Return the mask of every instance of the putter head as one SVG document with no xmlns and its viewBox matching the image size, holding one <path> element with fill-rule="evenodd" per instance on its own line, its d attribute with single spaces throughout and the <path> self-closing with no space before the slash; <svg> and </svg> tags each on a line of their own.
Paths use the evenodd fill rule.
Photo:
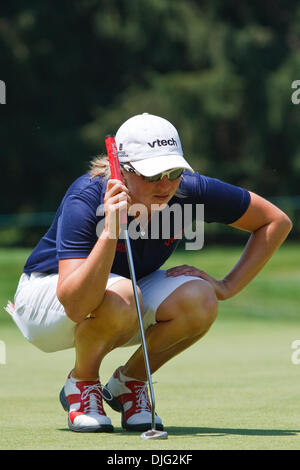
<svg viewBox="0 0 300 470">
<path fill-rule="evenodd" d="M 152 439 L 168 439 L 168 433 L 165 431 L 161 431 L 153 429 L 152 429 L 142 433 L 140 437 L 145 440 Z"/>
</svg>

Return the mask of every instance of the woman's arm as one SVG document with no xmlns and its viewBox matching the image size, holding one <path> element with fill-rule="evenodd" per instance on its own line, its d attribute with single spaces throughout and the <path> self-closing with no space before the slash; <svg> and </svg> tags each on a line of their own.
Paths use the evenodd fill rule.
<svg viewBox="0 0 300 470">
<path fill-rule="evenodd" d="M 81 322 L 85 317 L 99 306 L 103 299 L 108 278 L 115 255 L 116 244 L 116 240 L 110 239 L 106 232 L 102 233 L 87 259 L 64 259 L 59 261 L 59 279 L 57 289 L 57 297 L 62 304 L 68 316 L 75 322 Z"/>
<path fill-rule="evenodd" d="M 230 225 L 236 228 L 247 231 L 252 232 L 244 251 L 239 261 L 230 272 L 223 280 L 226 287 L 226 298 L 232 297 L 242 290 L 261 270 L 272 256 L 276 250 L 285 240 L 292 228 L 292 222 L 284 212 L 265 199 L 251 192 L 251 202 L 245 214 L 238 220 Z"/>
<path fill-rule="evenodd" d="M 57 289 L 57 297 L 64 307 L 67 314 L 73 321 L 80 322 L 101 304 L 104 296 L 107 282 L 115 256 L 117 240 L 120 233 L 119 216 L 120 211 L 127 209 L 127 204 L 130 200 L 127 188 L 121 182 L 114 180 L 109 180 L 104 200 L 105 214 L 105 227 L 89 255 L 86 259 L 65 259 L 59 261 L 59 277 Z"/>
<path fill-rule="evenodd" d="M 231 271 L 220 281 L 215 279 L 211 276 L 203 271 L 189 266 L 181 266 L 168 270 L 167 275 L 195 275 L 203 278 L 210 282 L 214 287 L 219 300 L 224 300 L 234 296 L 250 283 L 251 280 L 260 272 L 263 267 L 286 238 L 292 228 L 292 222 L 285 213 L 268 201 L 254 193 L 250 192 L 251 200 L 248 208 L 242 217 L 230 226 L 247 231 L 252 232 L 241 257 Z"/>
</svg>

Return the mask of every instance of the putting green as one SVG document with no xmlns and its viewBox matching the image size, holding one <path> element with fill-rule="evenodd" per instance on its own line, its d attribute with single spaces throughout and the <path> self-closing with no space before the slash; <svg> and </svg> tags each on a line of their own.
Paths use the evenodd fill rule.
<svg viewBox="0 0 300 470">
<path fill-rule="evenodd" d="M 6 343 L 6 364 L 0 366 L 1 386 L 1 449 L 136 449 L 174 449 L 300 449 L 300 365 L 291 363 L 292 341 L 300 338 L 299 324 L 261 321 L 227 321 L 220 318 L 202 341 L 171 361 L 154 375 L 157 412 L 162 417 L 170 438 L 165 441 L 143 441 L 138 433 L 127 433 L 120 427 L 120 415 L 106 406 L 106 410 L 116 428 L 114 434 L 80 434 L 69 431 L 67 427 L 67 417 L 58 400 L 58 394 L 73 363 L 75 353 L 71 350 L 50 354 L 42 353 L 24 340 L 14 326 L 7 325 L 1 329 L 0 339 Z M 102 369 L 102 382 L 106 381 L 114 369 L 126 360 L 133 348 L 113 351 L 105 360 Z"/>
<path fill-rule="evenodd" d="M 221 302 L 218 319 L 208 333 L 200 342 L 172 360 L 153 376 L 158 413 L 162 418 L 170 439 L 162 441 L 143 441 L 138 433 L 125 433 L 120 426 L 120 415 L 105 406 L 115 428 L 114 434 L 78 434 L 68 430 L 67 417 L 58 400 L 58 394 L 74 361 L 74 350 L 69 350 L 50 354 L 42 353 L 26 341 L 3 309 L 0 312 L 0 340 L 6 345 L 6 365 L 0 365 L 0 449 L 49 449 L 148 450 L 243 449 L 300 449 L 300 365 L 292 364 L 292 343 L 300 338 L 300 292 L 299 288 L 300 270 L 300 252 L 298 244 L 285 244 L 275 255 L 264 269 L 249 286 L 234 298 Z M 190 264 L 205 270 L 217 278 L 224 276 L 238 259 L 242 248 L 206 248 L 198 252 L 175 252 L 168 262 L 167 267 L 182 264 Z M 7 299 L 12 299 L 19 274 L 30 250 L 0 250 L 0 306 L 4 306 Z M 126 361 L 134 347 L 113 351 L 104 361 L 101 370 L 101 379 L 105 384 L 115 368 Z"/>
</svg>

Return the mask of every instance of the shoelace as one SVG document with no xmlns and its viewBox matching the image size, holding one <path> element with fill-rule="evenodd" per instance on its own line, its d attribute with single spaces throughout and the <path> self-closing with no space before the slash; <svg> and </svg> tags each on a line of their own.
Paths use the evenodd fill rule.
<svg viewBox="0 0 300 470">
<path fill-rule="evenodd" d="M 136 384 L 135 387 L 136 392 L 137 396 L 136 408 L 137 412 L 148 411 L 146 412 L 151 412 L 151 407 L 147 391 L 147 382 L 142 385 Z"/>
<path fill-rule="evenodd" d="M 84 386 L 84 390 L 81 397 L 84 404 L 84 406 L 83 413 L 94 412 L 104 414 L 103 404 L 102 399 L 102 395 L 103 397 L 101 385 L 102 384 L 98 383 L 97 384 L 89 385 Z"/>
</svg>

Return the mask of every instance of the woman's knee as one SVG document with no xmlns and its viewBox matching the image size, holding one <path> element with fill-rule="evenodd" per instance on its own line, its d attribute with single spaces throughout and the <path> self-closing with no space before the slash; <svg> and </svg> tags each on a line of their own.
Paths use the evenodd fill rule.
<svg viewBox="0 0 300 470">
<path fill-rule="evenodd" d="M 186 282 L 174 291 L 159 308 L 160 320 L 166 319 L 167 320 L 176 319 L 181 324 L 183 329 L 189 334 L 196 335 L 207 331 L 216 319 L 218 310 L 218 301 L 214 289 L 207 281 L 200 280 Z"/>
<path fill-rule="evenodd" d="M 99 320 L 99 324 L 102 323 L 107 328 L 109 328 L 114 331 L 122 331 L 120 332 L 130 331 L 135 332 L 138 327 L 138 321 L 133 290 L 130 281 L 120 281 L 123 283 L 118 288 L 117 284 L 106 290 L 103 301 L 100 306 L 91 313 L 91 317 Z M 140 301 L 140 305 L 142 305 L 142 299 L 140 290 L 138 288 L 138 292 Z"/>
</svg>

